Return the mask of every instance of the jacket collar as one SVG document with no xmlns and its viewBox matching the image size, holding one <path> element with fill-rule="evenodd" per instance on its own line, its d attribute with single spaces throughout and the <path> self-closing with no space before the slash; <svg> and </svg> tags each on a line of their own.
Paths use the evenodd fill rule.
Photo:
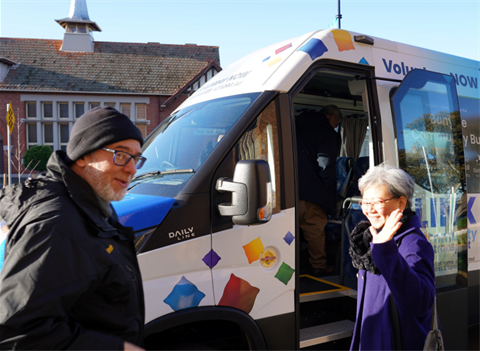
<svg viewBox="0 0 480 351">
<path fill-rule="evenodd" d="M 418 215 L 416 215 L 414 211 L 413 214 L 409 221 L 404 224 L 404 228 L 402 228 L 395 234 L 394 239 L 397 242 L 407 235 L 414 231 L 418 228 L 421 228 L 421 221 Z"/>
<path fill-rule="evenodd" d="M 71 169 L 67 164 L 66 152 L 59 150 L 51 154 L 47 164 L 47 176 L 64 183 L 72 199 L 81 210 L 90 220 L 94 225 L 100 229 L 98 235 L 101 237 L 107 237 L 118 236 L 122 239 L 128 239 L 133 240 L 134 236 L 132 228 L 128 227 L 124 227 L 119 223 L 115 212 L 111 204 L 101 201 L 88 183 Z M 103 216 L 111 212 L 111 216 L 107 218 Z"/>
</svg>

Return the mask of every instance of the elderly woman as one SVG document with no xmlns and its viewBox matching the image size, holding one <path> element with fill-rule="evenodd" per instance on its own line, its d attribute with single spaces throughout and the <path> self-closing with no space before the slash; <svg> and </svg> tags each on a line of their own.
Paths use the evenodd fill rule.
<svg viewBox="0 0 480 351">
<path fill-rule="evenodd" d="M 362 195 L 361 208 L 369 221 L 360 222 L 350 236 L 350 253 L 353 265 L 359 269 L 358 278 L 357 316 L 350 350 L 395 350 L 394 331 L 390 302 L 391 294 L 398 309 L 398 317 L 400 325 L 402 348 L 406 350 L 419 350 L 423 349 L 425 339 L 431 327 L 432 310 L 435 296 L 434 252 L 432 247 L 420 229 L 421 224 L 420 219 L 411 209 L 414 190 L 414 182 L 407 173 L 400 169 L 383 164 L 370 169 L 359 181 L 359 188 Z"/>
</svg>

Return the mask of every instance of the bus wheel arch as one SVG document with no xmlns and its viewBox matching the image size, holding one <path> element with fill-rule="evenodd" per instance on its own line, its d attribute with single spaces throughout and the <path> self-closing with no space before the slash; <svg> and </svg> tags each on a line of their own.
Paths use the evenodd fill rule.
<svg viewBox="0 0 480 351">
<path fill-rule="evenodd" d="M 222 343 L 227 344 L 231 342 L 238 342 L 247 346 L 247 349 L 256 350 L 266 350 L 266 344 L 262 332 L 256 323 L 249 315 L 242 311 L 231 307 L 215 306 L 208 306 L 181 310 L 158 318 L 146 324 L 145 329 L 145 345 L 146 349 L 159 349 L 159 347 L 168 349 L 174 346 L 187 345 L 191 344 L 202 345 L 206 347 L 204 349 L 221 349 Z M 214 345 L 209 348 L 208 345 Z"/>
</svg>

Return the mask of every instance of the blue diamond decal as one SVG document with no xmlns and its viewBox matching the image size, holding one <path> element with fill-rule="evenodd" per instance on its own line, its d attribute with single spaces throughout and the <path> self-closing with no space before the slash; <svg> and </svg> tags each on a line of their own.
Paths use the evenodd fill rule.
<svg viewBox="0 0 480 351">
<path fill-rule="evenodd" d="M 295 238 L 291 232 L 290 231 L 288 232 L 287 233 L 283 239 L 289 246 L 293 241 Z"/>
<path fill-rule="evenodd" d="M 177 283 L 170 294 L 165 298 L 164 302 L 167 304 L 175 311 L 193 307 L 197 307 L 201 301 L 205 296 L 204 292 L 199 291 L 197 287 L 183 276 L 182 276 L 181 280 Z"/>
</svg>

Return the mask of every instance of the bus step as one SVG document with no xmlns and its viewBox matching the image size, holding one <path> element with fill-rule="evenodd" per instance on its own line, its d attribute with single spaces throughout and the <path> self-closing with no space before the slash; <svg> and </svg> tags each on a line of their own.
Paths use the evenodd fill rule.
<svg viewBox="0 0 480 351">
<path fill-rule="evenodd" d="M 324 343 L 349 337 L 353 335 L 353 331 L 355 323 L 349 320 L 342 320 L 342 321 L 326 324 L 300 329 L 300 348 L 305 348 L 307 347 Z"/>
<path fill-rule="evenodd" d="M 356 290 L 343 286 L 334 283 L 323 279 L 318 278 L 308 275 L 300 275 L 300 303 L 305 302 L 335 298 L 348 296 L 354 298 L 356 298 L 357 293 Z"/>
</svg>

